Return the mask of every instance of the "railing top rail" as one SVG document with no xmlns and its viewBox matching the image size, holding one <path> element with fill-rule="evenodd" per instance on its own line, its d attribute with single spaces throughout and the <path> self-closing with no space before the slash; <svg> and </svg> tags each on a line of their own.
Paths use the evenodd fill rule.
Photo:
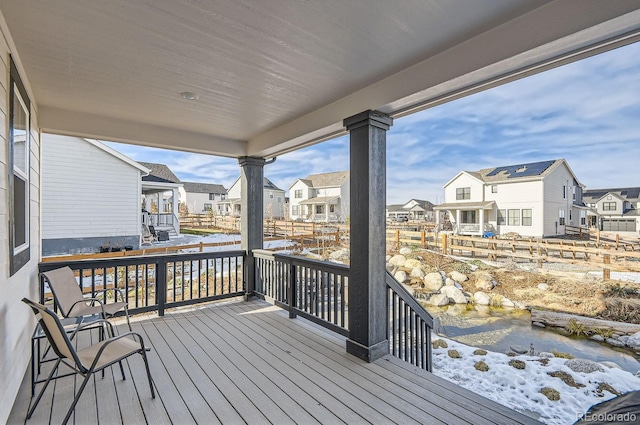
<svg viewBox="0 0 640 425">
<path fill-rule="evenodd" d="M 431 315 L 425 310 L 423 306 L 418 303 L 415 299 L 387 270 L 386 275 L 386 282 L 387 286 L 393 290 L 403 301 L 406 304 L 433 330 L 433 319 Z"/>
<path fill-rule="evenodd" d="M 271 251 L 259 249 L 261 250 L 252 250 L 254 257 L 259 258 L 272 259 L 294 265 L 307 266 L 327 271 L 334 271 L 344 275 L 348 275 L 350 270 L 349 266 L 347 265 L 336 263 L 332 263 L 327 261 L 310 259 L 287 254 L 276 253 Z"/>
<path fill-rule="evenodd" d="M 170 254 L 160 255 L 138 256 L 115 257 L 98 259 L 88 259 L 67 261 L 45 262 L 41 262 L 39 265 L 40 272 L 51 270 L 61 267 L 66 266 L 73 268 L 95 268 L 155 263 L 161 261 L 182 261 L 233 257 L 246 255 L 244 250 L 233 250 L 231 251 L 224 251 Z"/>
</svg>

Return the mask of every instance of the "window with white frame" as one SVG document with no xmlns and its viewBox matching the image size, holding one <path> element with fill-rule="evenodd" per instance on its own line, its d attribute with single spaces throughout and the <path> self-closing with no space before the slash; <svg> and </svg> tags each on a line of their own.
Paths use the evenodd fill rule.
<svg viewBox="0 0 640 425">
<path fill-rule="evenodd" d="M 617 207 L 617 203 L 615 202 L 603 202 L 602 207 L 603 205 L 603 211 L 616 211 Z"/>
<path fill-rule="evenodd" d="M 497 225 L 502 225 L 506 224 L 506 209 L 501 209 L 497 210 Z"/>
<path fill-rule="evenodd" d="M 213 193 L 209 193 L 209 200 L 215 200 L 215 195 L 217 194 Z"/>
<path fill-rule="evenodd" d="M 567 186 L 565 185 L 563 185 L 563 199 L 566 199 L 567 192 L 566 192 L 567 190 Z"/>
<path fill-rule="evenodd" d="M 563 209 L 559 209 L 559 216 L 558 214 L 559 220 L 559 225 L 565 225 L 565 210 Z"/>
<path fill-rule="evenodd" d="M 282 203 L 282 198 L 283 197 L 279 196 L 276 198 L 276 202 L 278 203 Z"/>
<path fill-rule="evenodd" d="M 298 205 L 292 205 L 292 215 L 296 216 L 300 215 L 300 206 Z"/>
<path fill-rule="evenodd" d="M 585 210 L 581 210 L 580 213 L 580 225 L 586 225 L 586 212 Z"/>
<path fill-rule="evenodd" d="M 300 189 L 294 191 L 294 198 L 302 198 L 302 192 L 304 192 Z"/>
<path fill-rule="evenodd" d="M 316 205 L 315 208 L 315 213 L 318 214 L 324 214 L 325 210 L 324 205 Z"/>
<path fill-rule="evenodd" d="M 522 209 L 522 226 L 531 226 L 532 224 L 532 209 Z"/>
<path fill-rule="evenodd" d="M 209 212 L 207 211 L 212 211 L 212 204 L 210 203 L 205 203 L 203 209 L 203 210 Z"/>
<path fill-rule="evenodd" d="M 469 200 L 470 198 L 470 187 L 467 187 L 463 188 L 456 188 L 456 200 Z"/>
<path fill-rule="evenodd" d="M 507 224 L 511 226 L 519 226 L 520 224 L 520 210 L 518 209 L 509 209 L 507 212 Z"/>
<path fill-rule="evenodd" d="M 273 192 L 270 191 L 269 194 L 269 198 L 272 199 L 274 198 L 274 196 Z"/>
<path fill-rule="evenodd" d="M 491 193 L 497 193 L 498 191 L 498 186 L 496 185 L 492 185 L 491 188 Z"/>
<path fill-rule="evenodd" d="M 30 225 L 29 212 L 29 204 L 30 196 L 29 192 L 30 180 L 29 172 L 30 168 L 29 160 L 30 154 L 30 101 L 12 58 L 10 58 L 9 118 L 8 123 L 8 170 L 9 216 L 8 220 L 9 226 L 9 274 L 13 275 L 30 260 L 29 229 Z"/>
</svg>

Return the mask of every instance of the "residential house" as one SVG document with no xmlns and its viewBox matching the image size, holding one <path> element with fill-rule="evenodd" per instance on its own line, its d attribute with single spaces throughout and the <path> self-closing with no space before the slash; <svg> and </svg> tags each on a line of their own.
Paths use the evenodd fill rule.
<svg viewBox="0 0 640 425">
<path fill-rule="evenodd" d="M 429 201 L 414 199 L 412 199 L 403 204 L 399 204 L 387 205 L 386 212 L 386 216 L 387 220 L 412 220 L 427 221 L 431 222 L 435 221 L 435 216 L 434 205 Z"/>
<path fill-rule="evenodd" d="M 163 164 L 144 162 L 139 163 L 150 170 L 148 175 L 143 176 L 142 180 L 143 212 L 143 223 L 154 226 L 157 230 L 167 231 L 172 236 L 176 236 L 180 233 L 179 220 L 177 215 L 179 210 L 179 191 L 182 185 L 178 177 L 171 171 L 167 165 Z"/>
<path fill-rule="evenodd" d="M 289 186 L 290 203 L 289 208 L 291 220 L 297 220 L 327 222 L 344 222 L 349 216 L 350 193 L 349 176 L 349 171 L 333 172 L 309 175 L 303 179 L 297 179 Z"/>
<path fill-rule="evenodd" d="M 455 232 L 461 234 L 482 235 L 488 232 L 495 234 L 516 233 L 523 236 L 540 237 L 554 236 L 565 234 L 567 226 L 586 227 L 586 216 L 587 210 L 582 201 L 583 185 L 579 181 L 565 159 L 487 168 L 476 171 L 462 171 L 444 185 L 446 202 L 435 207 L 436 210 L 447 211 Z"/>
<path fill-rule="evenodd" d="M 141 230 L 141 214 L 140 201 L 142 178 L 149 172 L 147 168 L 97 140 L 43 133 L 42 138 L 42 255 L 47 256 L 80 253 L 97 252 L 104 246 L 112 248 L 130 246 L 135 249 L 139 246 Z"/>
<path fill-rule="evenodd" d="M 598 226 L 599 230 L 617 232 L 635 232 L 640 230 L 640 187 L 632 187 L 628 188 L 593 189 L 583 191 L 583 202 L 589 207 L 588 214 L 589 224 L 592 226 Z"/>
<path fill-rule="evenodd" d="M 265 219 L 284 219 L 285 215 L 284 206 L 285 208 L 285 191 L 279 188 L 271 181 L 265 177 L 263 179 L 263 214 Z M 239 217 L 241 213 L 241 181 L 239 177 L 231 186 L 227 192 L 226 199 L 218 202 L 221 215 L 229 215 Z"/>
<path fill-rule="evenodd" d="M 0 288 L 0 376 L 0 423 L 24 421 L 24 416 L 8 420 L 14 401 L 20 410 L 30 403 L 18 392 L 28 369 L 36 318 L 21 301 L 23 297 L 38 300 L 41 241 L 41 131 L 236 158 L 243 170 L 243 211 L 242 248 L 250 259 L 252 250 L 262 248 L 262 218 L 251 213 L 263 209 L 251 201 L 261 183 L 264 161 L 349 131 L 352 183 L 359 193 L 377 194 L 385 168 L 386 131 L 392 124 L 391 116 L 399 116 L 537 72 L 633 42 L 640 27 L 640 6 L 634 1 L 615 2 L 591 1 L 579 13 L 565 1 L 466 2 L 462 14 L 460 2 L 410 2 L 400 8 L 393 2 L 370 2 L 365 13 L 358 2 L 338 2 L 321 10 L 328 18 L 319 20 L 303 2 L 293 2 L 284 13 L 277 8 L 239 7 L 214 1 L 195 4 L 162 0 L 151 2 L 123 2 L 116 9 L 108 2 L 4 0 L 0 7 L 0 66 L 4 70 L 0 106 L 5 125 L 0 133 L 4 146 L 0 151 L 0 214 L 5 225 L 0 226 Z M 383 194 L 350 206 L 353 222 L 363 223 L 352 231 L 349 288 L 349 336 L 345 344 L 348 352 L 372 362 L 388 353 L 388 312 L 383 223 L 385 202 Z M 478 403 L 465 390 L 446 388 L 450 395 L 458 392 L 467 405 L 445 413 L 446 406 L 436 406 L 431 415 L 444 423 L 460 410 L 474 415 L 490 404 L 489 412 L 504 412 L 486 400 Z M 176 412 L 175 401 L 194 391 L 177 383 L 178 397 L 162 398 L 162 405 Z M 244 277 L 248 297 L 254 290 L 254 261 L 247 261 Z M 274 399 L 274 408 L 289 414 L 287 400 Z M 104 422 L 113 409 L 88 412 Z M 329 49 L 317 40 L 328 35 L 338 48 Z M 61 383 L 54 388 L 62 400 L 70 400 Z M 440 388 L 432 379 L 419 382 L 422 387 Z M 175 42 L 157 43 L 170 33 Z M 298 49 L 282 49 L 295 43 Z M 206 18 L 220 17 L 214 24 Z"/>
<path fill-rule="evenodd" d="M 194 214 L 205 214 L 209 213 L 219 215 L 223 215 L 222 210 L 223 205 L 219 202 L 226 200 L 227 191 L 222 185 L 216 184 L 193 182 L 186 182 L 182 181 L 183 186 L 179 189 L 180 195 L 180 202 L 186 207 L 186 212 Z"/>
</svg>

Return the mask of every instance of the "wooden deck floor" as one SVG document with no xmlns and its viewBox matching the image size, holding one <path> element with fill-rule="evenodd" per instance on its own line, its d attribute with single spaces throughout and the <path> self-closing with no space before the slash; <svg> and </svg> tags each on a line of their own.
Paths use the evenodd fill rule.
<svg viewBox="0 0 640 425">
<path fill-rule="evenodd" d="M 416 423 L 439 424 L 510 424 L 538 422 L 390 356 L 369 364 L 345 353 L 344 338 L 302 319 L 289 320 L 285 311 L 261 301 L 215 304 L 201 309 L 174 312 L 163 317 L 141 316 L 134 320 L 134 331 L 141 333 L 152 350 L 148 355 L 158 397 L 151 399 L 140 356 L 131 357 L 126 368 L 127 379 L 123 381 L 117 368 L 112 368 L 102 380 L 99 375 L 87 386 L 75 412 L 76 424 L 230 424 L 305 424 Z M 78 385 L 78 378 L 66 377 L 53 382 L 28 424 L 60 423 L 73 397 L 74 385 Z M 26 378 L 9 420 L 10 424 L 24 423 L 30 401 L 29 386 Z"/>
</svg>

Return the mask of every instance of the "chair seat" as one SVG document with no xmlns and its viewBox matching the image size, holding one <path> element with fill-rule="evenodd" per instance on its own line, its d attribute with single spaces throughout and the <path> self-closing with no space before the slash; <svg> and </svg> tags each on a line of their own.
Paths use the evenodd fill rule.
<svg viewBox="0 0 640 425">
<path fill-rule="evenodd" d="M 102 367 L 107 366 L 115 362 L 141 350 L 141 344 L 127 337 L 120 339 L 112 342 L 106 347 L 96 365 L 95 369 L 99 370 Z M 108 340 L 106 341 L 100 342 L 78 351 L 77 352 L 78 357 L 82 365 L 88 370 L 96 357 L 97 353 Z"/>
<path fill-rule="evenodd" d="M 124 309 L 128 304 L 124 302 L 115 302 L 113 303 L 103 304 L 102 306 L 98 305 L 89 305 L 82 303 L 77 304 L 70 310 L 69 316 L 82 316 L 98 314 L 102 314 L 102 308 L 104 308 L 104 312 L 109 316 L 113 315 L 119 311 Z"/>
</svg>

